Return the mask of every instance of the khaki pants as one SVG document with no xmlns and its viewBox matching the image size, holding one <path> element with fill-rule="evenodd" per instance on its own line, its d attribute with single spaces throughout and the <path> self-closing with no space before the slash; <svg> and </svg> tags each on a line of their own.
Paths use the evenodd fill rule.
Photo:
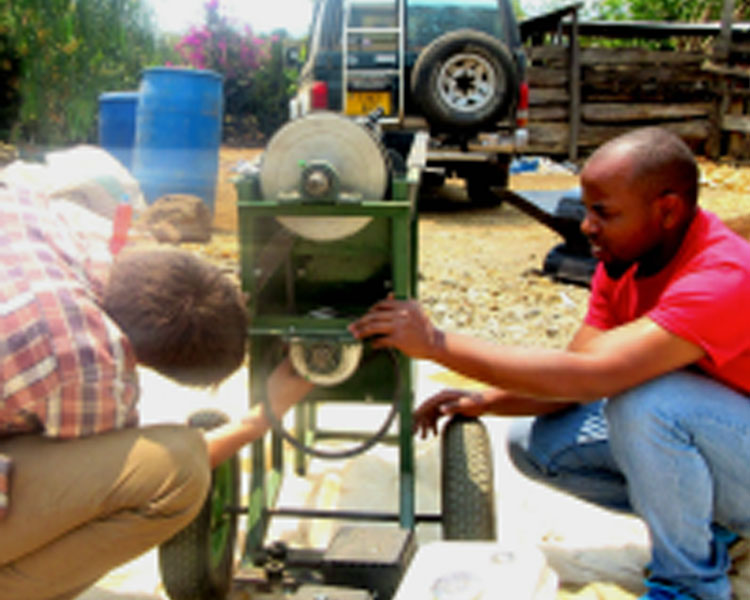
<svg viewBox="0 0 750 600">
<path fill-rule="evenodd" d="M 9 513 L 0 523 L 0 600 L 60 600 L 75 597 L 113 568 L 133 558 L 170 537 L 189 523 L 199 511 L 210 485 L 210 472 L 205 444 L 199 431 L 180 426 L 156 426 L 112 432 L 79 440 L 59 441 L 29 435 L 0 441 L 0 452 L 10 455 L 14 460 Z"/>
</svg>

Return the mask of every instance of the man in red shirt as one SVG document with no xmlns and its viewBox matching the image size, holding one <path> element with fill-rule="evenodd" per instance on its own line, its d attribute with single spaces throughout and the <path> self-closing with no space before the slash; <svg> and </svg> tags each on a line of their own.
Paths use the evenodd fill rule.
<svg viewBox="0 0 750 600">
<path fill-rule="evenodd" d="M 124 250 L 112 263 L 107 236 L 113 225 L 106 221 L 97 224 L 100 230 L 85 225 L 98 218 L 75 206 L 51 202 L 26 190 L 0 187 L 0 596 L 5 600 L 63 599 L 76 596 L 112 568 L 164 541 L 190 523 L 202 506 L 210 484 L 210 470 L 268 429 L 269 424 L 261 408 L 255 408 L 244 418 L 206 433 L 183 426 L 138 427 L 136 363 L 146 365 L 181 383 L 196 386 L 216 386 L 244 362 L 246 347 L 246 310 L 239 287 L 214 266 L 189 253 L 171 249 Z M 305 395 L 310 386 L 283 361 L 267 381 L 269 400 L 278 416 Z"/>
<path fill-rule="evenodd" d="M 446 390 L 425 401 L 415 412 L 415 424 L 422 434 L 436 430 L 439 417 L 452 414 L 538 415 L 524 433 L 511 441 L 511 456 L 524 473 L 606 506 L 634 510 L 648 525 L 653 547 L 645 600 L 730 600 L 728 544 L 738 536 L 750 535 L 750 373 L 750 245 L 697 206 L 698 169 L 691 151 L 679 138 L 661 128 L 643 128 L 615 139 L 596 150 L 580 174 L 586 215 L 581 227 L 600 261 L 593 279 L 589 310 L 579 330 L 565 350 L 541 350 L 504 347 L 436 329 L 415 302 L 382 301 L 351 327 L 357 337 L 379 335 L 374 346 L 398 348 L 412 356 L 428 359 L 493 386 L 480 394 Z"/>
</svg>

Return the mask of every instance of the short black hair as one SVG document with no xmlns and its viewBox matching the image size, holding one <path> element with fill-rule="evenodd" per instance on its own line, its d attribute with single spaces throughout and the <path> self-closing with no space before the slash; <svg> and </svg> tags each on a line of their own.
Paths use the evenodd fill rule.
<svg viewBox="0 0 750 600">
<path fill-rule="evenodd" d="M 656 196 L 669 192 L 674 192 L 681 196 L 688 206 L 694 207 L 698 201 L 700 173 L 694 154 L 682 138 L 667 129 L 658 127 L 645 127 L 636 129 L 612 139 L 599 148 L 595 154 L 617 147 L 627 146 L 634 159 L 632 176 L 637 183 L 653 191 Z"/>
</svg>

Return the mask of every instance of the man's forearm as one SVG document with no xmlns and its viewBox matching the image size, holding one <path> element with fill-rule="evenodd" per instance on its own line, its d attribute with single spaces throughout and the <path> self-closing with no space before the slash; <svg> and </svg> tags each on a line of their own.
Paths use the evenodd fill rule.
<svg viewBox="0 0 750 600">
<path fill-rule="evenodd" d="M 466 376 L 512 393 L 497 407 L 504 414 L 523 414 L 532 409 L 543 410 L 543 406 L 550 402 L 561 404 L 582 401 L 594 401 L 608 385 L 604 377 L 592 377 L 592 357 L 585 354 L 558 350 L 531 349 L 501 346 L 452 332 L 440 332 L 432 353 L 428 358 Z M 505 410 L 518 411 L 509 413 Z"/>
<path fill-rule="evenodd" d="M 491 388 L 481 392 L 486 414 L 490 414 L 498 416 L 534 416 L 556 412 L 565 407 L 565 403 L 558 401 L 551 401 L 529 396 L 520 395 L 496 388 Z"/>
<path fill-rule="evenodd" d="M 207 444 L 210 466 L 214 468 L 238 452 L 242 447 L 264 435 L 270 429 L 270 423 L 264 413 L 264 407 L 259 405 L 252 408 L 249 414 L 238 421 L 228 423 L 224 425 L 203 433 Z"/>
<path fill-rule="evenodd" d="M 258 403 L 238 422 L 232 422 L 205 433 L 211 467 L 213 468 L 236 453 L 245 445 L 261 437 L 270 429 L 271 423 L 265 413 L 265 408 L 262 403 Z M 266 393 L 275 416 L 279 419 L 286 413 L 288 409 L 300 402 L 314 386 L 295 372 L 289 361 L 285 359 L 274 370 L 269 377 L 266 387 Z"/>
</svg>

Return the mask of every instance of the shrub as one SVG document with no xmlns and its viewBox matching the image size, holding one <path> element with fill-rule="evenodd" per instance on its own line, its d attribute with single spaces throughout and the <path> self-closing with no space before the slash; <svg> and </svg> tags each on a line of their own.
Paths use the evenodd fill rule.
<svg viewBox="0 0 750 600">
<path fill-rule="evenodd" d="M 8 135 L 13 139 L 21 139 L 36 144 L 55 145 L 95 141 L 98 110 L 98 96 L 105 91 L 136 89 L 142 67 L 158 61 L 158 47 L 151 13 L 139 0 L 14 0 L 0 5 L 0 33 L 12 49 L 9 61 L 0 63 L 0 68 L 20 100 L 16 122 Z M 13 72 L 13 58 L 17 59 L 17 80 L 7 79 L 8 68 Z"/>
<path fill-rule="evenodd" d="M 181 60 L 181 65 L 201 69 L 208 69 L 220 73 L 224 79 L 224 104 L 223 141 L 228 144 L 245 145 L 262 143 L 286 120 L 288 103 L 295 78 L 295 71 L 284 69 L 283 49 L 285 34 L 257 37 L 249 25 L 242 27 L 232 23 L 222 14 L 219 0 L 210 0 L 205 4 L 206 22 L 199 27 L 194 27 L 175 44 L 175 49 Z"/>
</svg>

